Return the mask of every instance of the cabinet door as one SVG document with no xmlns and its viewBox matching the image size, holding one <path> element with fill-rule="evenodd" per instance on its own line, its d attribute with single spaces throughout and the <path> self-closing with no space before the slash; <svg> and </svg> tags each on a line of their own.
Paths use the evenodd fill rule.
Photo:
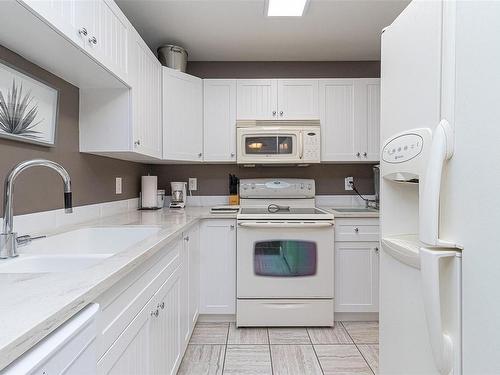
<svg viewBox="0 0 500 375">
<path fill-rule="evenodd" d="M 204 161 L 217 162 L 236 162 L 236 80 L 210 79 L 205 79 L 203 83 L 204 87 L 204 93 L 203 97 L 204 103 L 203 107 L 204 111 Z"/>
<path fill-rule="evenodd" d="M 150 344 L 151 338 L 151 315 L 153 304 L 152 298 L 127 327 L 115 342 L 105 354 L 98 362 L 98 374 L 102 375 L 107 374 L 126 375 L 147 374 L 151 373 L 151 348 Z"/>
<path fill-rule="evenodd" d="M 190 278 L 189 257 L 189 236 L 185 234 L 183 242 L 183 248 L 181 254 L 180 281 L 180 303 L 179 307 L 180 313 L 180 335 L 181 350 L 182 352 L 189 342 L 191 325 L 190 318 L 190 313 L 189 309 L 190 305 Z"/>
<path fill-rule="evenodd" d="M 85 50 L 112 72 L 126 82 L 128 78 L 128 57 L 127 53 L 128 45 L 128 30 L 125 18 L 115 3 L 109 0 L 93 0 L 82 2 L 87 4 L 86 9 L 87 9 L 86 22 L 88 33 L 85 39 Z"/>
<path fill-rule="evenodd" d="M 278 82 L 278 118 L 286 120 L 296 120 L 319 119 L 319 110 L 318 97 L 319 91 L 318 84 L 319 80 L 301 79 L 280 80 Z"/>
<path fill-rule="evenodd" d="M 129 52 L 131 68 L 130 73 L 130 83 L 131 81 L 133 136 L 131 139 L 133 150 L 139 153 L 158 158 L 162 158 L 162 132 L 161 109 L 161 65 L 152 52 L 143 41 L 138 34 L 132 37 L 130 52 Z"/>
<path fill-rule="evenodd" d="M 63 34 L 81 47 L 83 47 L 86 40 L 83 35 L 87 26 L 82 21 L 81 16 L 83 8 L 88 6 L 85 2 L 76 0 L 23 0 L 21 1 L 27 5 Z"/>
<path fill-rule="evenodd" d="M 378 242 L 335 242 L 335 312 L 378 312 L 378 291 L 379 271 Z"/>
<path fill-rule="evenodd" d="M 333 79 L 329 80 L 321 80 L 319 84 L 320 90 L 319 98 L 321 129 L 321 157 L 322 161 L 349 161 L 358 160 L 356 148 L 357 138 L 359 135 L 354 126 L 355 85 L 353 79 Z"/>
<path fill-rule="evenodd" d="M 200 276 L 200 314 L 234 314 L 236 302 L 236 239 L 235 220 L 217 219 L 219 220 L 208 220 L 202 223 L 200 236 L 201 240 L 201 246 L 200 263 L 202 264 Z"/>
<path fill-rule="evenodd" d="M 151 340 L 150 344 L 151 356 L 152 374 L 163 375 L 167 374 L 171 375 L 175 374 L 181 359 L 181 337 L 179 329 L 181 309 L 180 310 L 181 287 L 181 270 L 177 269 L 167 281 L 159 289 L 154 298 L 155 304 L 152 309 L 150 332 Z M 147 371 L 140 371 L 136 374 L 147 374 Z"/>
<path fill-rule="evenodd" d="M 190 330 L 193 330 L 197 320 L 199 312 L 200 288 L 200 233 L 199 226 L 197 225 L 188 232 L 188 253 L 189 261 L 188 259 L 189 271 L 189 308 Z"/>
<path fill-rule="evenodd" d="M 366 115 L 366 145 L 363 151 L 363 157 L 368 161 L 378 162 L 380 159 L 380 79 L 362 79 L 364 96 L 366 102 L 364 112 Z"/>
<path fill-rule="evenodd" d="M 168 160 L 191 161 L 202 161 L 203 153 L 202 154 L 203 142 L 202 94 L 203 88 L 201 79 L 175 70 L 163 67 L 162 69 L 163 81 L 163 158 Z"/>
<path fill-rule="evenodd" d="M 253 79 L 249 80 L 237 80 L 237 119 L 246 120 L 267 120 L 278 119 L 277 112 L 277 80 L 268 80 Z"/>
</svg>

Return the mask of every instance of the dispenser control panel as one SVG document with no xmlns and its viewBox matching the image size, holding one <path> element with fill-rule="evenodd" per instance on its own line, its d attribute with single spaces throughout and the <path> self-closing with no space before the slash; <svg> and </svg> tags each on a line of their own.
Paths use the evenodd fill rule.
<svg viewBox="0 0 500 375">
<path fill-rule="evenodd" d="M 422 152 L 424 140 L 421 136 L 417 134 L 408 133 L 396 137 L 389 141 L 384 147 L 382 151 L 382 159 L 389 163 L 402 163 L 410 160 L 416 157 Z"/>
</svg>

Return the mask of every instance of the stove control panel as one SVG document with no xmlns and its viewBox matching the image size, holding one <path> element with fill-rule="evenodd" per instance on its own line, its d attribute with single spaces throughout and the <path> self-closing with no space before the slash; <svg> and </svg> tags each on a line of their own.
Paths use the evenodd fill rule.
<svg viewBox="0 0 500 375">
<path fill-rule="evenodd" d="M 246 198 L 313 198 L 315 195 L 315 181 L 312 179 L 295 179 L 286 178 L 282 179 L 244 179 L 240 180 L 240 198 Z"/>
</svg>

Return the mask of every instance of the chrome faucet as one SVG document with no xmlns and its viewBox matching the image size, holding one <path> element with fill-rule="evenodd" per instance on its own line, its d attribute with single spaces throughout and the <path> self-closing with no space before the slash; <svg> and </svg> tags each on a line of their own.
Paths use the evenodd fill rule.
<svg viewBox="0 0 500 375">
<path fill-rule="evenodd" d="M 17 176 L 25 170 L 31 167 L 38 166 L 48 167 L 58 172 L 62 179 L 64 184 L 64 205 L 66 213 L 72 213 L 72 207 L 71 179 L 67 171 L 59 164 L 49 160 L 38 159 L 21 162 L 13 168 L 5 179 L 3 209 L 4 207 L 3 229 L 0 235 L 0 259 L 4 259 L 17 256 L 18 239 L 17 234 L 13 230 L 13 185 Z"/>
</svg>

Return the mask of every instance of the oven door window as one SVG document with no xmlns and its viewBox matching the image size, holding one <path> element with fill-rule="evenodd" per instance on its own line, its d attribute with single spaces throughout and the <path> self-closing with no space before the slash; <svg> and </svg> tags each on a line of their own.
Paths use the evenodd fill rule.
<svg viewBox="0 0 500 375">
<path fill-rule="evenodd" d="M 292 277 L 311 276 L 316 274 L 317 268 L 317 247 L 316 243 L 308 241 L 288 240 L 257 241 L 254 245 L 254 270 L 255 274 L 260 276 L 283 277 Z"/>
<path fill-rule="evenodd" d="M 249 155 L 264 155 L 293 154 L 293 135 L 282 135 L 280 136 L 246 136 L 244 140 L 245 146 L 245 153 Z"/>
</svg>

